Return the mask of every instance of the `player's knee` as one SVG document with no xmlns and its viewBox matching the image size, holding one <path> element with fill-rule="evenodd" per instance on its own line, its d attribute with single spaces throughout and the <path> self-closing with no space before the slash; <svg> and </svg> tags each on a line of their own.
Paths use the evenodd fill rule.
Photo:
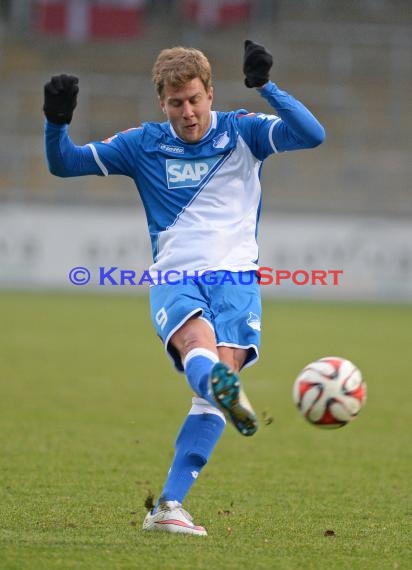
<svg viewBox="0 0 412 570">
<path fill-rule="evenodd" d="M 186 355 L 193 349 L 198 348 L 202 346 L 202 338 L 195 332 L 189 332 L 182 340 L 180 352 Z"/>
<path fill-rule="evenodd" d="M 193 349 L 198 348 L 206 348 L 210 350 L 215 350 L 215 345 L 216 343 L 213 331 L 205 322 L 195 317 L 186 322 L 172 337 L 171 340 L 172 345 L 177 349 L 180 354 L 182 359 Z"/>
</svg>

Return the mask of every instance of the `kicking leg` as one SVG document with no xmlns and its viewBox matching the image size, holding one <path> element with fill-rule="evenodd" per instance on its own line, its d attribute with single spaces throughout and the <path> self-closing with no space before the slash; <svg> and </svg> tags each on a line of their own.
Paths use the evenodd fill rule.
<svg viewBox="0 0 412 570">
<path fill-rule="evenodd" d="M 206 321 L 195 317 L 189 320 L 172 336 L 171 341 L 181 356 L 188 381 L 195 393 L 220 409 L 242 435 L 249 436 L 256 432 L 258 424 L 256 415 L 241 386 L 238 372 L 246 359 L 247 353 L 246 349 L 223 346 L 216 348 L 214 332 Z"/>
</svg>

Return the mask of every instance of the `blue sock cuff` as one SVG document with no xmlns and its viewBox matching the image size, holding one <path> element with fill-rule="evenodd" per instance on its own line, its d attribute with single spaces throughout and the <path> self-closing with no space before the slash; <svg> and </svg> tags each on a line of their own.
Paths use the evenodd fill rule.
<svg viewBox="0 0 412 570">
<path fill-rule="evenodd" d="M 202 349 L 192 349 L 184 360 L 185 373 L 190 386 L 195 393 L 213 404 L 214 400 L 208 392 L 208 377 L 215 363 L 219 361 L 217 355 L 208 350 Z"/>
</svg>

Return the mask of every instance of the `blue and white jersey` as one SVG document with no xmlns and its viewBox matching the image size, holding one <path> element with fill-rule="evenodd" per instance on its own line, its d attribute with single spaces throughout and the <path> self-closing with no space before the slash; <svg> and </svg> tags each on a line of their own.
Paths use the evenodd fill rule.
<svg viewBox="0 0 412 570">
<path fill-rule="evenodd" d="M 258 255 L 256 236 L 261 194 L 259 174 L 262 159 L 275 150 L 268 135 L 275 120 L 263 116 L 258 119 L 261 130 L 265 129 L 268 134 L 255 140 L 253 126 L 257 119 L 249 120 L 234 113 L 223 113 L 211 112 L 211 128 L 198 144 L 188 144 L 177 138 L 169 124 L 146 123 L 140 128 L 119 134 L 105 142 L 92 144 L 91 148 L 104 173 L 126 173 L 135 180 L 147 215 L 154 263 L 150 270 L 206 271 L 224 269 L 235 271 L 252 269 L 256 266 Z"/>
<path fill-rule="evenodd" d="M 244 271 L 257 268 L 258 256 L 257 233 L 261 200 L 260 172 L 263 160 L 273 153 L 317 146 L 324 138 L 323 128 L 304 106 L 271 82 L 260 92 L 277 111 L 277 115 L 249 114 L 245 111 L 237 112 L 212 112 L 209 130 L 200 141 L 190 144 L 180 139 L 169 123 L 145 123 L 140 127 L 117 134 L 102 142 L 94 142 L 81 147 L 74 145 L 69 138 L 67 126 L 46 124 L 46 152 L 51 172 L 61 176 L 73 176 L 93 173 L 102 175 L 121 174 L 131 177 L 136 185 L 145 209 L 152 246 L 153 260 L 151 272 L 174 270 L 191 273 L 212 270 Z"/>
</svg>

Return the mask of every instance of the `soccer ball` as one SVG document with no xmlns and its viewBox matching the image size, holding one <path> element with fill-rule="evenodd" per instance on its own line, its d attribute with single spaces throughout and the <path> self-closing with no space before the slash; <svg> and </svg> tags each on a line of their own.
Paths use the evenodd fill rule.
<svg viewBox="0 0 412 570">
<path fill-rule="evenodd" d="M 293 388 L 293 400 L 299 411 L 309 423 L 322 428 L 337 428 L 342 427 L 356 418 L 366 401 L 366 385 L 362 378 L 360 370 L 351 362 L 345 358 L 330 356 L 318 360 L 307 365 L 300 373 L 295 381 Z"/>
</svg>

